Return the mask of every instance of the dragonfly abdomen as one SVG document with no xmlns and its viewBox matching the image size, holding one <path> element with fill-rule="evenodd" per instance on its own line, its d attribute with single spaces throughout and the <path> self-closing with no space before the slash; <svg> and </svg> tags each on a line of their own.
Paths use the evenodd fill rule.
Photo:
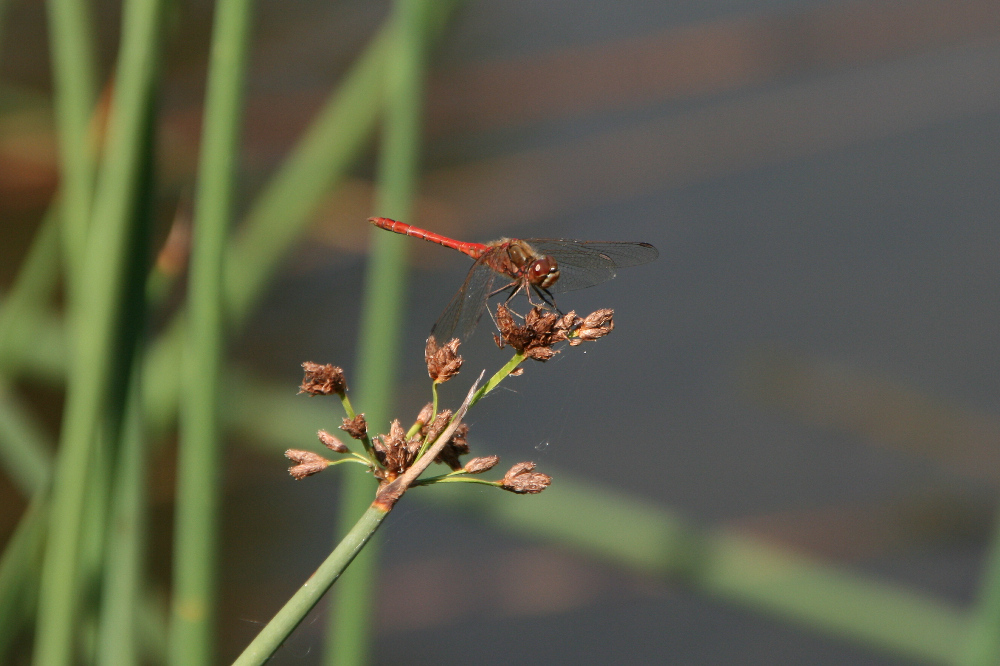
<svg viewBox="0 0 1000 666">
<path fill-rule="evenodd" d="M 421 239 L 460 251 L 475 259 L 479 258 L 489 247 L 478 243 L 463 242 L 402 222 L 380 217 L 373 217 L 368 220 L 377 227 L 397 233 Z"/>
</svg>

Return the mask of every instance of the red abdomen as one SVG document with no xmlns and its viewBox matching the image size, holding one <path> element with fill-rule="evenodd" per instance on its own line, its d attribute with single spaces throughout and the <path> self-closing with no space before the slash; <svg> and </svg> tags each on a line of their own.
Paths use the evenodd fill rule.
<svg viewBox="0 0 1000 666">
<path fill-rule="evenodd" d="M 460 251 L 475 259 L 479 258 L 489 247 L 478 243 L 462 242 L 412 225 L 382 217 L 373 217 L 368 220 L 376 226 L 389 231 L 418 238 Z"/>
</svg>

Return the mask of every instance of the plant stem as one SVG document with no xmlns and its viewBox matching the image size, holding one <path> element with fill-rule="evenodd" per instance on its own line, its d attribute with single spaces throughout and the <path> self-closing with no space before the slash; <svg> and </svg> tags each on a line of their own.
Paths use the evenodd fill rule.
<svg viewBox="0 0 1000 666">
<path fill-rule="evenodd" d="M 8 476 L 20 489 L 25 496 L 32 497 L 47 490 L 51 467 L 52 451 L 41 426 L 31 416 L 27 409 L 10 391 L 4 380 L 0 376 L 0 460 Z"/>
<path fill-rule="evenodd" d="M 516 352 L 510 360 L 493 375 L 486 384 L 479 389 L 474 395 L 470 403 L 470 407 L 476 404 L 482 398 L 490 392 L 517 367 L 522 362 L 525 360 L 525 356 Z"/>
<path fill-rule="evenodd" d="M 232 666 L 253 666 L 264 664 L 274 653 L 325 593 L 336 581 L 378 528 L 388 512 L 371 505 L 363 514 L 354 526 L 316 571 L 261 631 L 235 662 Z"/>
<path fill-rule="evenodd" d="M 966 637 L 953 662 L 957 666 L 992 666 L 1000 662 L 1000 520 L 994 529 L 994 536 L 980 586 L 980 597 L 971 616 Z"/>
<path fill-rule="evenodd" d="M 188 334 L 184 365 L 179 447 L 177 506 L 174 549 L 174 578 L 169 663 L 178 666 L 198 666 L 213 662 L 216 583 L 216 565 L 221 497 L 219 464 L 221 455 L 219 415 L 220 379 L 224 331 L 223 261 L 234 208 L 235 185 L 238 167 L 245 71 L 251 24 L 251 0 L 217 0 L 207 86 L 205 118 L 194 221 L 187 320 Z"/>
<path fill-rule="evenodd" d="M 138 663 L 137 642 L 138 622 L 143 579 L 147 510 L 146 457 L 146 443 L 143 431 L 138 377 L 133 376 L 130 382 L 114 483 L 110 520 L 109 542 L 104 570 L 100 624 L 98 628 L 98 639 L 96 665 L 101 666 L 127 666 Z M 140 366 L 138 354 L 132 368 L 136 369 Z"/>
<path fill-rule="evenodd" d="M 15 282 L 0 306 L 0 372 L 15 366 L 16 352 L 26 345 L 37 344 L 40 325 L 38 314 L 49 300 L 57 285 L 60 249 L 60 205 L 57 197 L 49 206 L 39 228 L 36 232 L 29 250 L 19 269 Z"/>
<path fill-rule="evenodd" d="M 86 0 L 51 0 L 47 4 L 48 10 L 56 124 L 59 137 L 60 171 L 60 190 L 64 205 L 60 209 L 64 252 L 70 297 L 72 301 L 83 263 L 92 206 L 96 159 L 91 130 L 91 122 L 97 96 L 95 54 L 89 10 Z"/>
<path fill-rule="evenodd" d="M 58 457 L 54 475 L 49 530 L 40 591 L 38 624 L 35 636 L 34 664 L 47 666 L 68 666 L 73 660 L 80 587 L 78 583 L 81 527 L 91 462 L 99 427 L 104 419 L 115 357 L 123 302 L 125 298 L 125 278 L 136 217 L 134 213 L 136 184 L 139 180 L 159 48 L 161 0 L 127 0 L 123 9 L 123 22 L 117 81 L 92 222 L 87 237 L 87 249 L 80 274 L 79 297 L 71 299 L 71 315 L 75 341 Z"/>
<path fill-rule="evenodd" d="M 5 545 L 0 562 L 0 663 L 7 663 L 6 655 L 12 643 L 35 608 L 40 562 L 43 555 L 49 506 L 47 489 L 43 489 L 33 497 L 27 510 L 22 516 L 16 529 Z"/>
</svg>

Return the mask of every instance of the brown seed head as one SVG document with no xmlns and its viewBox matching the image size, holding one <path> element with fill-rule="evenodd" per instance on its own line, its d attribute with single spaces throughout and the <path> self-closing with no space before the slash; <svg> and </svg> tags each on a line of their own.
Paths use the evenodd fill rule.
<svg viewBox="0 0 1000 666">
<path fill-rule="evenodd" d="M 329 449 L 337 453 L 345 454 L 349 452 L 348 447 L 332 434 L 324 430 L 319 430 L 317 434 L 320 441 Z"/>
<path fill-rule="evenodd" d="M 576 332 L 576 338 L 581 341 L 589 341 L 599 339 L 614 330 L 613 313 L 613 309 L 600 309 L 585 317 Z"/>
<path fill-rule="evenodd" d="M 444 345 L 439 347 L 435 338 L 432 334 L 426 341 L 425 352 L 425 360 L 430 378 L 437 383 L 446 382 L 458 373 L 463 363 L 462 357 L 457 355 L 457 350 L 461 341 L 457 338 L 453 338 Z"/>
<path fill-rule="evenodd" d="M 474 458 L 468 461 L 463 468 L 466 473 L 473 474 L 478 474 L 486 471 L 497 465 L 500 459 L 499 456 L 494 455 L 492 456 Z"/>
<path fill-rule="evenodd" d="M 468 434 L 469 428 L 466 423 L 461 423 L 457 428 L 451 438 L 435 459 L 435 463 L 441 463 L 446 464 L 453 470 L 460 470 L 463 466 L 459 459 L 460 456 L 470 453 L 466 438 Z"/>
<path fill-rule="evenodd" d="M 302 364 L 305 373 L 299 392 L 314 395 L 328 395 L 334 393 L 343 395 L 347 389 L 345 377 L 342 368 L 329 364 L 323 365 L 311 362 L 306 362 Z"/>
<path fill-rule="evenodd" d="M 358 414 L 352 419 L 344 418 L 340 428 L 349 434 L 353 439 L 363 440 L 367 434 L 367 425 L 363 414 Z"/>
<path fill-rule="evenodd" d="M 446 409 L 439 412 L 437 416 L 431 425 L 429 425 L 425 433 L 428 442 L 432 444 L 447 426 L 450 421 L 452 414 L 451 410 Z"/>
<path fill-rule="evenodd" d="M 289 468 L 289 472 L 296 480 L 300 480 L 306 477 L 317 473 L 325 469 L 331 462 L 318 454 L 308 451 L 302 450 L 290 449 L 285 452 L 285 456 L 297 464 Z"/>
<path fill-rule="evenodd" d="M 516 324 L 507 306 L 500 305 L 497 310 L 496 319 L 501 336 L 494 338 L 501 349 L 506 343 L 525 356 L 540 361 L 547 361 L 559 352 L 551 347 L 555 344 L 567 340 L 569 329 L 577 319 L 573 313 L 561 316 L 536 306 L 525 316 L 525 325 Z"/>
<path fill-rule="evenodd" d="M 536 463 L 530 462 L 520 462 L 510 468 L 501 481 L 501 488 L 519 494 L 535 494 L 541 492 L 550 485 L 552 479 L 549 475 L 533 472 Z"/>
<path fill-rule="evenodd" d="M 422 408 L 417 417 L 416 422 L 420 427 L 422 429 L 428 424 L 433 416 L 433 404 L 429 402 Z"/>
<path fill-rule="evenodd" d="M 374 438 L 373 443 L 376 456 L 385 469 L 385 480 L 391 481 L 408 469 L 413 462 L 420 447 L 421 440 L 418 436 L 410 440 L 406 440 L 406 434 L 398 420 L 394 420 L 391 424 L 389 434 Z"/>
</svg>

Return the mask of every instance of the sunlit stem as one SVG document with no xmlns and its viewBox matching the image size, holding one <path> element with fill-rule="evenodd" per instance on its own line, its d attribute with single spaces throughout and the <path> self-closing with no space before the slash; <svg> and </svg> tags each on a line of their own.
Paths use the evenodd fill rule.
<svg viewBox="0 0 1000 666">
<path fill-rule="evenodd" d="M 431 417 L 432 423 L 438 412 L 438 392 L 437 388 L 439 382 L 433 380 L 432 385 L 432 415 Z"/>
<path fill-rule="evenodd" d="M 498 487 L 501 485 L 501 481 L 491 481 L 469 476 L 461 476 L 443 475 L 436 477 L 432 477 L 425 479 L 421 479 L 413 483 L 414 486 L 421 485 L 429 485 L 441 483 L 449 483 L 453 482 L 464 483 L 476 483 L 484 485 L 488 485 Z"/>
<path fill-rule="evenodd" d="M 517 368 L 517 366 L 527 357 L 520 353 L 516 353 L 510 360 L 489 379 L 489 381 L 476 392 L 470 402 L 470 408 L 491 391 L 506 377 Z"/>
<path fill-rule="evenodd" d="M 371 461 L 358 454 L 352 452 L 352 457 L 344 458 L 332 461 L 329 461 L 328 467 L 348 462 L 361 464 L 367 467 L 371 467 Z"/>
</svg>

